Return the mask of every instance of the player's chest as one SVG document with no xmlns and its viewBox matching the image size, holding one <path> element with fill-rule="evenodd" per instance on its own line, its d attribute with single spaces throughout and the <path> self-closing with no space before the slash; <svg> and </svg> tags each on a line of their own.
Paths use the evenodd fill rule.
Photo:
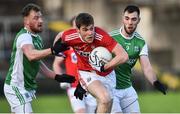
<svg viewBox="0 0 180 114">
<path fill-rule="evenodd" d="M 141 47 L 137 44 L 135 43 L 137 42 L 129 41 L 123 41 L 123 43 L 121 44 L 127 53 L 128 53 L 129 57 L 133 57 L 131 58 L 139 56 L 140 50 L 141 52 Z"/>
</svg>

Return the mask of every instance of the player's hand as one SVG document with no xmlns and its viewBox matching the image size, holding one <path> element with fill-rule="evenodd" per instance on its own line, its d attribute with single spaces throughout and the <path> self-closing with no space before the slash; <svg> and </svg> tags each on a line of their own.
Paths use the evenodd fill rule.
<svg viewBox="0 0 180 114">
<path fill-rule="evenodd" d="M 55 80 L 59 82 L 64 82 L 71 83 L 75 82 L 76 78 L 75 80 L 75 77 L 67 74 L 60 74 L 62 75 L 57 74 L 56 73 Z"/>
<path fill-rule="evenodd" d="M 61 42 L 61 40 L 56 41 L 55 43 L 51 48 L 51 53 L 54 55 L 58 55 L 59 53 L 69 49 L 69 46 L 66 44 Z"/>
<path fill-rule="evenodd" d="M 101 66 L 91 65 L 92 68 L 100 72 L 105 72 L 104 67 L 104 65 Z"/>
<path fill-rule="evenodd" d="M 86 90 L 82 88 L 80 83 L 79 82 L 75 90 L 74 95 L 76 98 L 77 99 L 83 100 L 84 95 L 86 98 Z"/>
<path fill-rule="evenodd" d="M 166 95 L 167 87 L 159 81 L 157 79 L 156 82 L 155 80 L 153 84 L 154 86 L 154 87 L 165 95 Z"/>
</svg>

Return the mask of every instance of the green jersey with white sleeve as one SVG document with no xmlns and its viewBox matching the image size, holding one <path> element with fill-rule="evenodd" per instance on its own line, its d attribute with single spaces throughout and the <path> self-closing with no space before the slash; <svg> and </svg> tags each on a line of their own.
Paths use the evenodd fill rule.
<svg viewBox="0 0 180 114">
<path fill-rule="evenodd" d="M 39 35 L 30 33 L 26 28 L 22 28 L 17 34 L 14 41 L 13 46 L 12 52 L 11 54 L 10 67 L 8 73 L 6 77 L 5 83 L 9 85 L 15 86 L 23 88 L 27 90 L 34 90 L 38 87 L 37 86 L 35 79 L 40 68 L 40 61 L 38 60 L 29 61 L 27 57 L 24 54 L 22 50 L 22 46 L 26 44 L 31 44 L 33 45 L 35 49 L 40 50 L 43 48 L 42 40 L 40 36 Z"/>
<path fill-rule="evenodd" d="M 121 33 L 122 29 L 121 27 L 120 29 L 112 30 L 114 31 L 110 32 L 111 37 L 113 37 L 125 50 L 128 53 L 129 59 L 126 63 L 120 65 L 115 68 L 116 78 L 116 89 L 124 89 L 129 87 L 132 86 L 131 78 L 132 76 L 132 71 L 131 71 L 137 61 L 141 55 L 144 55 L 148 56 L 148 51 L 147 44 L 146 44 L 144 39 L 136 32 L 133 33 L 131 37 L 126 37 Z"/>
</svg>

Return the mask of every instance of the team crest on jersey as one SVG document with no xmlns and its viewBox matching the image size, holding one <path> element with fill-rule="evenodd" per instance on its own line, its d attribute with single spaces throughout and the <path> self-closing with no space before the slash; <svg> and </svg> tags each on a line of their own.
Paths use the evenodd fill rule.
<svg viewBox="0 0 180 114">
<path fill-rule="evenodd" d="M 134 46 L 134 50 L 135 52 L 139 52 L 139 50 L 140 50 L 138 46 Z"/>
<path fill-rule="evenodd" d="M 72 52 L 71 57 L 72 63 L 77 63 L 77 57 L 74 52 L 73 54 Z"/>
<path fill-rule="evenodd" d="M 28 93 L 25 93 L 25 97 L 28 98 L 30 97 Z"/>
</svg>

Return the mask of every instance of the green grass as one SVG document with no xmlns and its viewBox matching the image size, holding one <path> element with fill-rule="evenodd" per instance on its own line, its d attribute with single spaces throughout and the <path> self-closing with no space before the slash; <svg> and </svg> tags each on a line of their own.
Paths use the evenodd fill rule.
<svg viewBox="0 0 180 114">
<path fill-rule="evenodd" d="M 43 113 L 41 112 L 48 113 L 59 113 L 64 112 L 71 113 L 72 111 L 69 101 L 69 100 L 65 94 L 62 94 L 58 95 L 44 95 L 38 96 L 37 94 L 37 98 L 33 100 L 32 104 L 33 110 L 34 112 L 39 113 Z M 0 97 L 0 113 L 5 113 L 10 112 L 10 108 L 5 98 L 4 97 Z"/>
<path fill-rule="evenodd" d="M 158 92 L 159 93 L 139 93 L 139 100 L 141 111 L 141 112 L 146 113 L 180 113 L 180 93 L 170 92 L 166 95 L 162 95 L 162 94 Z M 60 95 L 50 95 L 52 96 L 45 95 L 37 96 L 37 100 L 36 98 L 33 102 L 33 108 L 34 112 L 39 113 L 58 113 L 65 112 L 69 113 L 72 112 L 69 102 L 68 98 L 63 94 Z M 0 113 L 6 113 L 10 110 L 7 102 L 5 98 L 4 97 L 0 97 Z"/>
<path fill-rule="evenodd" d="M 159 93 L 141 93 L 137 94 L 139 95 L 139 100 L 141 112 L 152 113 L 180 113 L 180 93 L 178 92 L 179 93 L 173 92 L 168 92 L 168 94 L 166 95 L 164 95 L 158 92 Z"/>
</svg>

